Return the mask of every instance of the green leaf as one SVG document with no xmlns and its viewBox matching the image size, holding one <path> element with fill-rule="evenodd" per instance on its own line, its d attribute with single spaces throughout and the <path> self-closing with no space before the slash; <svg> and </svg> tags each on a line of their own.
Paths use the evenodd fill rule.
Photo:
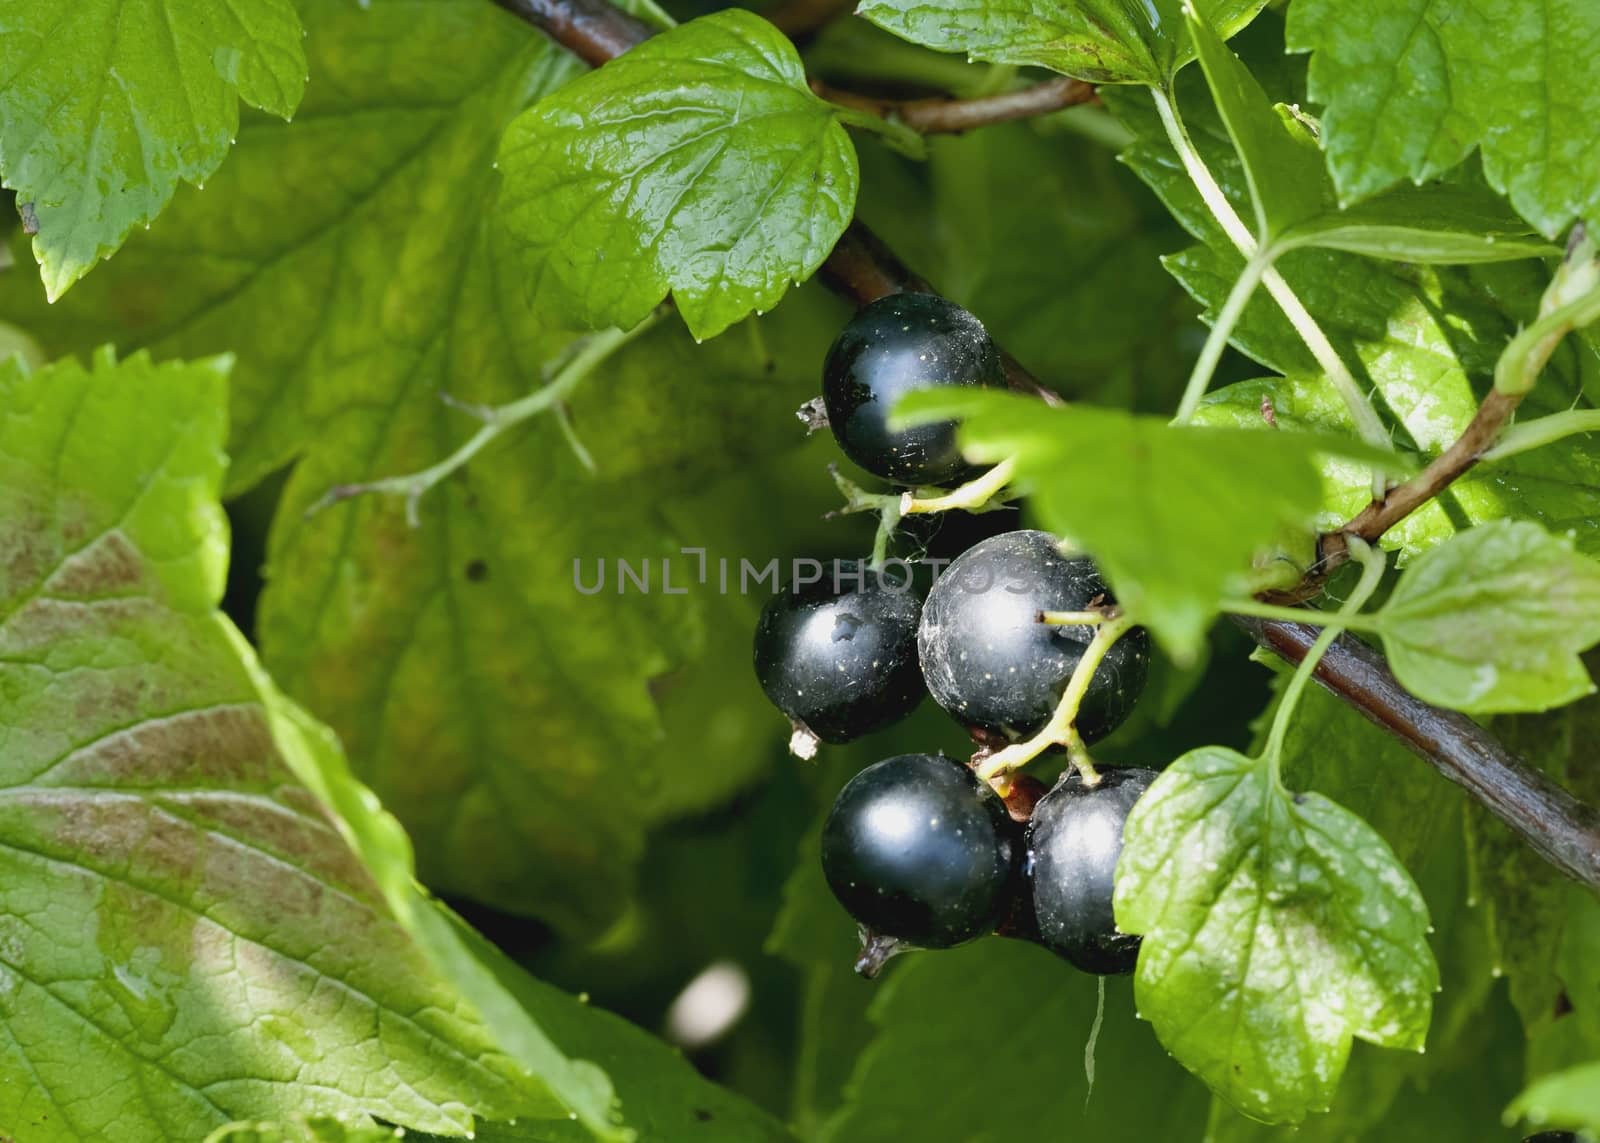
<svg viewBox="0 0 1600 1143">
<path fill-rule="evenodd" d="M 1600 1132 L 1600 1061 L 1595 1061 L 1540 1079 L 1520 1094 L 1507 1110 L 1508 1117 L 1527 1121 L 1537 1128 L 1564 1128 Z"/>
<path fill-rule="evenodd" d="M 935 3 L 930 0 L 863 0 L 856 12 L 899 36 L 941 51 L 964 52 L 971 58 L 1002 63 L 1041 66 L 1099 84 L 1134 83 L 1164 88 L 1176 71 L 1195 56 L 1177 0 L 1154 0 L 1146 5 L 1118 0 L 955 0 Z M 1199 0 L 1208 22 L 1227 38 L 1248 24 L 1264 4 L 1261 0 Z"/>
<path fill-rule="evenodd" d="M 873 1143 L 896 1138 L 952 1140 L 1091 1139 L 1158 1139 L 1172 1143 L 1200 1143 L 1204 1130 L 1205 1091 L 1167 1058 L 1146 1028 L 1133 1018 L 1130 990 L 1123 979 L 1106 980 L 1106 1011 L 1093 1052 L 1096 1064 L 1092 1088 L 1085 1073 L 1100 984 L 1035 945 L 993 937 L 955 950 L 908 954 L 889 969 L 873 1000 L 871 1015 L 877 1035 L 856 1066 L 845 1103 L 819 1136 L 828 1143 Z"/>
<path fill-rule="evenodd" d="M 1398 188 L 1375 199 L 1340 210 L 1315 139 L 1296 111 L 1271 101 L 1247 66 L 1190 10 L 1188 19 L 1208 84 L 1241 165 L 1256 215 L 1258 239 L 1280 251 L 1306 246 L 1345 250 L 1374 257 L 1413 262 L 1467 263 L 1502 261 L 1559 254 L 1558 249 L 1539 239 L 1489 191 L 1469 184 L 1443 184 Z"/>
<path fill-rule="evenodd" d="M 1119 603 L 1152 631 L 1180 661 L 1194 656 L 1221 600 L 1245 590 L 1253 555 L 1274 544 L 1286 529 L 1309 528 L 1322 495 L 1314 455 L 1327 450 L 1377 463 L 1395 458 L 1345 438 L 1258 430 L 1174 427 L 1162 419 L 1085 406 L 1042 408 L 1036 400 L 1006 393 L 931 389 L 905 398 L 900 413 L 921 420 L 960 419 L 964 452 L 978 464 L 1014 459 L 1018 480 L 1044 524 L 1094 556 L 1115 589 Z"/>
<path fill-rule="evenodd" d="M 1293 789 L 1314 789 L 1369 823 L 1414 876 L 1430 908 L 1440 972 L 1428 1052 L 1399 1054 L 1365 1044 L 1355 1044 L 1329 1111 L 1295 1127 L 1269 1126 L 1240 1115 L 1220 1099 L 1215 1101 L 1207 1143 L 1350 1143 L 1351 1139 L 1412 1139 L 1399 1125 L 1424 1115 L 1440 1138 L 1478 1139 L 1522 1083 L 1516 1019 L 1498 993 L 1480 911 L 1467 906 L 1470 884 L 1460 837 L 1461 814 L 1469 803 L 1460 787 L 1445 781 L 1394 736 L 1376 727 L 1330 691 L 1307 687 L 1285 735 L 1281 760 L 1286 783 Z M 1265 742 L 1268 717 L 1259 722 L 1257 742 Z M 1276 681 L 1279 694 L 1289 677 L 1285 668 Z"/>
<path fill-rule="evenodd" d="M 222 474 L 226 363 L 154 365 L 141 355 L 118 365 L 107 351 L 88 370 L 69 361 L 26 375 L 13 364 L 0 364 L 0 725 L 8 727 L 1 764 L 0 979 L 8 1033 L 0 1048 L 3 1072 L 28 1080 L 0 1086 L 0 1131 L 41 1143 L 111 1137 L 136 1143 L 196 1138 L 232 1120 L 367 1113 L 408 1127 L 460 1134 L 476 1115 L 565 1114 L 552 1091 L 603 1127 L 611 1089 L 598 1069 L 549 1053 L 550 1073 L 536 1077 L 496 1040 L 489 1024 L 409 933 L 392 868 L 374 879 L 279 753 L 282 713 L 236 629 L 216 611 L 225 573 L 228 531 L 217 496 Z"/>
<path fill-rule="evenodd" d="M 657 36 L 544 100 L 510 126 L 498 159 L 507 181 L 500 207 L 522 254 L 537 302 L 563 322 L 594 328 L 635 325 L 670 293 L 695 337 L 710 338 L 750 313 L 774 308 L 792 283 L 807 279 L 824 261 L 851 219 L 859 180 L 855 154 L 835 108 L 812 94 L 794 46 L 771 24 L 747 11 L 731 8 Z"/>
<path fill-rule="evenodd" d="M 1600 640 L 1600 564 L 1575 552 L 1570 539 L 1553 536 L 1532 522 L 1500 520 L 1469 529 L 1421 556 L 1411 565 L 1376 618 L 1391 666 L 1405 687 L 1431 703 L 1472 713 L 1543 710 L 1573 701 L 1595 690 L 1578 654 Z"/>
<path fill-rule="evenodd" d="M 57 299 L 101 258 L 110 256 L 137 226 L 149 223 L 170 201 L 180 181 L 201 184 L 220 167 L 239 128 L 238 99 L 286 119 L 295 111 L 305 86 L 306 66 L 301 27 L 291 0 L 166 0 L 128 4 L 118 0 L 10 0 L 0 7 L 0 172 L 5 186 L 16 191 L 49 296 Z"/>
<path fill-rule="evenodd" d="M 1309 96 L 1323 107 L 1327 162 L 1344 200 L 1368 197 L 1405 178 L 1423 182 L 1451 169 L 1481 144 L 1487 177 L 1538 230 L 1554 238 L 1575 218 L 1600 218 L 1600 149 L 1593 146 L 1591 125 L 1600 113 L 1600 9 L 1587 0 L 1547 0 L 1534 6 L 1508 0 L 1307 0 L 1289 9 L 1288 40 L 1291 50 L 1313 52 Z"/>
<path fill-rule="evenodd" d="M 1206 79 L 1244 170 L 1256 216 L 1258 238 L 1264 245 L 1298 224 L 1326 213 L 1332 201 L 1315 141 L 1303 129 L 1292 127 L 1292 118 L 1280 114 L 1253 75 L 1193 7 L 1187 7 L 1184 14 Z"/>
<path fill-rule="evenodd" d="M 438 394 L 491 405 L 524 396 L 572 338 L 530 312 L 508 237 L 494 224 L 494 149 L 506 125 L 531 99 L 576 75 L 577 65 L 520 22 L 480 0 L 356 6 L 341 0 L 303 0 L 314 67 L 305 109 L 292 126 L 256 121 L 203 195 L 184 191 L 166 216 L 56 306 L 44 306 L 36 285 L 0 274 L 0 311 L 26 311 L 28 326 L 58 355 L 106 339 L 192 357 L 233 347 L 235 490 L 300 457 L 280 506 L 257 624 L 265 660 L 280 684 L 339 733 L 359 774 L 412 831 L 423 877 L 433 887 L 592 932 L 623 912 L 644 829 L 659 815 L 661 780 L 701 761 L 685 739 L 665 743 L 653 691 L 698 654 L 719 603 L 699 584 L 688 598 L 661 594 L 660 559 L 673 556 L 674 591 L 694 582 L 680 547 L 708 541 L 702 526 L 664 527 L 664 505 L 800 436 L 790 411 L 806 394 L 840 312 L 798 295 L 758 331 L 750 328 L 698 349 L 680 328 L 653 330 L 575 393 L 570 410 L 578 435 L 597 447 L 599 477 L 584 472 L 552 418 L 507 437 L 423 503 L 423 527 L 409 528 L 397 501 L 357 500 L 304 520 L 303 510 L 332 485 L 417 470 L 442 458 L 476 427 Z M 614 560 L 649 557 L 655 592 L 617 595 Z M 574 559 L 608 562 L 606 593 L 585 597 L 573 587 Z M 677 811 L 699 810 L 728 789 L 706 779 L 704 800 L 676 804 Z"/>
<path fill-rule="evenodd" d="M 361 6 L 345 0 L 299 0 L 312 76 L 305 105 L 292 125 L 256 116 L 241 126 L 230 160 L 200 190 L 182 187 L 155 227 L 132 238 L 115 259 L 53 306 L 26 274 L 0 274 L 0 313 L 25 327 L 52 355 L 85 354 L 102 344 L 148 348 L 158 357 L 197 357 L 229 350 L 240 359 L 231 379 L 230 493 L 252 486 L 315 444 L 318 424 L 364 405 L 373 421 L 416 390 L 448 385 L 437 364 L 453 325 L 478 319 L 459 311 L 462 283 L 486 275 L 480 244 L 497 185 L 491 163 L 503 130 L 530 100 L 579 74 L 582 66 L 515 18 L 477 0 Z M 510 300 L 522 295 L 509 269 L 494 284 Z"/>
<path fill-rule="evenodd" d="M 1426 1033 L 1439 971 L 1427 942 L 1428 911 L 1414 883 L 1380 836 L 1358 817 L 1318 794 L 1291 794 L 1280 785 L 1269 763 L 1216 746 L 1188 752 L 1167 769 L 1136 806 L 1126 825 L 1116 887 L 1118 925 L 1144 936 L 1136 978 L 1137 1005 L 1170 1052 L 1240 1111 L 1267 1122 L 1293 1122 L 1329 1106 L 1355 1037 L 1390 1048 L 1421 1049 Z"/>
<path fill-rule="evenodd" d="M 1279 242 L 1284 249 L 1311 246 L 1362 254 L 1372 258 L 1428 264 L 1464 264 L 1497 262 L 1558 255 L 1559 249 L 1537 238 L 1505 205 L 1504 200 L 1482 188 L 1470 184 L 1436 183 L 1418 187 L 1400 187 L 1371 199 L 1299 223 Z"/>
<path fill-rule="evenodd" d="M 449 918 L 466 947 L 497 980 L 500 986 L 569 1054 L 595 1060 L 615 1081 L 627 1122 L 640 1143 L 793 1143 L 793 1136 L 776 1119 L 737 1094 L 704 1078 L 679 1050 L 619 1016 L 597 1008 L 527 974 L 484 938 L 454 918 Z M 591 1143 L 593 1137 L 582 1124 L 563 1118 L 555 1122 L 528 1119 L 514 1123 L 481 1121 L 475 1136 L 479 1143 Z"/>
<path fill-rule="evenodd" d="M 418 886 L 410 840 L 397 820 L 385 810 L 370 790 L 354 779 L 336 736 L 280 693 L 239 636 L 238 648 L 261 696 L 272 731 L 286 764 L 323 804 L 335 810 L 337 824 L 376 882 L 389 907 L 442 979 L 446 979 L 481 1015 L 494 1039 L 522 1068 L 545 1083 L 584 1125 L 585 1130 L 603 1139 L 626 1138 L 613 1124 L 614 1091 L 606 1074 L 587 1060 L 568 1060 L 553 1044 L 548 1034 L 484 963 L 470 942 L 471 934 L 452 924 Z M 566 1119 L 560 1112 L 534 1106 L 528 1111 L 536 1117 Z"/>
</svg>

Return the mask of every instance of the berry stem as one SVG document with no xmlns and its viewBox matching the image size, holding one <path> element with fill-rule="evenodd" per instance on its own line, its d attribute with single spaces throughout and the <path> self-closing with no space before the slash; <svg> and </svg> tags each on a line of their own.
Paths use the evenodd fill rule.
<svg viewBox="0 0 1600 1143">
<path fill-rule="evenodd" d="M 1309 624 L 1361 631 L 1377 631 L 1380 625 L 1378 619 L 1373 616 L 1324 611 L 1311 608 L 1280 606 L 1253 600 L 1232 600 L 1221 603 L 1221 610 L 1226 613 L 1266 619 Z"/>
<path fill-rule="evenodd" d="M 927 514 L 953 510 L 978 511 L 988 507 L 1007 487 L 1015 475 L 1014 461 L 1008 458 L 974 479 L 946 493 L 919 498 L 909 491 L 900 497 L 900 510 L 902 515 Z"/>
<path fill-rule="evenodd" d="M 911 159 L 922 160 L 927 158 L 927 143 L 923 135 L 896 116 L 887 117 L 862 109 L 837 103 L 828 104 L 840 122 L 848 126 L 853 126 L 877 135 L 893 150 Z"/>
<path fill-rule="evenodd" d="M 829 471 L 847 503 L 834 514 L 847 514 L 861 512 L 873 512 L 879 516 L 869 567 L 874 571 L 881 570 L 887 558 L 888 544 L 903 515 L 903 499 L 900 494 L 870 492 L 843 475 L 836 465 L 829 465 Z"/>
<path fill-rule="evenodd" d="M 1265 252 L 1268 265 L 1261 270 L 1262 281 L 1344 402 L 1362 439 L 1383 450 L 1393 450 L 1392 441 L 1378 414 L 1316 320 L 1278 270 L 1270 265 L 1272 251 Z M 1151 92 L 1171 143 L 1210 213 L 1248 264 L 1258 256 L 1259 243 L 1232 206 L 1196 148 L 1172 100 L 1166 92 L 1156 87 Z M 1382 470 L 1373 471 L 1374 495 L 1381 496 L 1385 486 Z"/>
<path fill-rule="evenodd" d="M 407 522 L 413 528 L 420 526 L 419 504 L 424 495 L 466 465 L 501 435 L 539 414 L 553 410 L 582 462 L 589 456 L 565 424 L 564 400 L 600 363 L 655 325 L 661 316 L 658 311 L 630 330 L 610 329 L 595 334 L 583 341 L 547 384 L 524 397 L 501 406 L 470 405 L 444 394 L 445 403 L 483 422 L 477 432 L 443 460 L 421 471 L 362 483 L 335 485 L 305 511 L 308 518 L 332 505 L 362 495 L 383 494 L 404 496 Z M 585 467 L 593 467 L 591 458 Z"/>
<path fill-rule="evenodd" d="M 1193 368 L 1173 423 L 1180 424 L 1190 421 L 1198 410 L 1233 330 L 1263 276 L 1270 267 L 1274 255 L 1270 249 L 1256 251 L 1247 261 L 1212 325 L 1200 354 Z"/>
<path fill-rule="evenodd" d="M 1095 673 L 1111 647 L 1135 625 L 1127 616 L 1104 619 L 1096 629 L 1094 636 L 1084 650 L 1049 722 L 1031 738 L 1008 746 L 990 756 L 980 764 L 977 773 L 983 779 L 990 782 L 1028 763 L 1052 746 L 1065 746 L 1071 763 L 1078 771 L 1086 787 L 1098 785 L 1099 777 L 1076 725 L 1077 714 Z"/>
<path fill-rule="evenodd" d="M 1281 698 L 1262 757 L 1270 767 L 1275 782 L 1281 787 L 1281 756 L 1288 727 L 1306 686 L 1328 648 L 1371 597 L 1378 586 L 1386 566 L 1385 555 L 1353 535 L 1350 539 L 1352 556 L 1362 565 L 1360 581 L 1335 615 L 1321 614 L 1328 623 L 1297 668 Z"/>
</svg>

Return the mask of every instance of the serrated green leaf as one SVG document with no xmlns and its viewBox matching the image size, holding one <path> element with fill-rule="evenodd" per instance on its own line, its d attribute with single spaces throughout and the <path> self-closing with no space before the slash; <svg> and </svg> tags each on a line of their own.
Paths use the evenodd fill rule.
<svg viewBox="0 0 1600 1143">
<path fill-rule="evenodd" d="M 1554 238 L 1575 218 L 1595 219 L 1600 206 L 1600 149 L 1593 146 L 1590 126 L 1600 113 L 1600 9 L 1587 0 L 1548 0 L 1532 5 L 1504 0 L 1309 0 L 1290 8 L 1287 40 L 1292 51 L 1311 51 L 1310 98 L 1323 105 L 1327 160 L 1343 199 L 1370 197 L 1405 177 L 1422 182 L 1448 170 L 1481 145 L 1487 177 L 1537 229 Z"/>
<path fill-rule="evenodd" d="M 1394 736 L 1380 729 L 1331 692 L 1314 686 L 1304 690 L 1283 742 L 1282 763 L 1285 782 L 1291 789 L 1315 789 L 1372 826 L 1416 880 L 1429 905 L 1440 972 L 1428 1052 L 1399 1054 L 1357 1042 L 1328 1112 L 1294 1126 L 1270 1126 L 1241 1115 L 1219 1099 L 1214 1104 L 1207 1143 L 1351 1143 L 1352 1139 L 1412 1139 L 1400 1124 L 1430 1121 L 1441 1138 L 1478 1140 L 1522 1082 L 1516 1019 L 1495 989 L 1497 983 L 1479 911 L 1467 906 L 1469 884 L 1459 826 L 1468 801 L 1460 787 L 1444 780 Z M 1264 743 L 1270 718 L 1259 722 L 1257 743 Z M 1286 668 L 1276 681 L 1279 695 L 1289 676 Z"/>
<path fill-rule="evenodd" d="M 566 1059 L 540 1025 L 483 962 L 470 933 L 452 923 L 418 887 L 411 843 L 403 828 L 366 786 L 355 780 L 336 736 L 280 693 L 239 636 L 235 639 L 241 658 L 253 678 L 284 762 L 324 805 L 336 811 L 336 823 L 378 885 L 390 909 L 437 972 L 480 1014 L 495 1042 L 523 1069 L 549 1087 L 572 1111 L 529 1104 L 523 1110 L 537 1119 L 581 1118 L 585 1131 L 603 1139 L 627 1139 L 613 1122 L 614 1094 L 609 1077 L 590 1061 Z"/>
<path fill-rule="evenodd" d="M 1358 817 L 1318 794 L 1291 794 L 1279 784 L 1269 764 L 1216 746 L 1191 751 L 1168 768 L 1135 807 L 1127 822 L 1115 886 L 1118 926 L 1144 936 L 1136 977 L 1137 1005 L 1170 1052 L 1240 1111 L 1267 1122 L 1293 1122 L 1328 1106 L 1355 1038 L 1393 1048 L 1421 1049 L 1429 1023 L 1439 971 L 1427 942 L 1428 910 L 1412 880 L 1379 835 Z"/>
<path fill-rule="evenodd" d="M 677 551 L 706 537 L 662 526 L 662 502 L 799 436 L 790 411 L 810 389 L 836 313 L 797 296 L 772 322 L 769 350 L 752 329 L 697 349 L 683 330 L 657 329 L 608 364 L 571 401 L 576 432 L 597 449 L 600 477 L 585 474 L 553 419 L 509 436 L 423 502 L 423 527 L 409 529 L 397 501 L 355 500 L 305 521 L 303 510 L 333 484 L 413 471 L 440 460 L 476 427 L 438 394 L 491 405 L 524 396 L 571 339 L 529 310 L 508 238 L 493 223 L 495 145 L 508 122 L 531 100 L 579 71 L 544 38 L 482 0 L 430 0 L 360 8 L 340 0 L 303 0 L 314 82 L 295 125 L 256 121 L 203 195 L 184 191 L 159 223 L 57 305 L 45 307 L 36 286 L 0 274 L 0 311 L 23 311 L 50 350 L 69 353 L 102 338 L 189 356 L 235 348 L 235 489 L 303 454 L 281 503 L 257 625 L 266 662 L 281 685 L 340 732 L 358 774 L 410 828 L 429 885 L 592 931 L 623 911 L 645 826 L 657 816 L 659 779 L 692 761 L 666 757 L 651 684 L 698 653 L 711 600 L 661 594 L 660 558 L 675 557 L 674 591 L 691 583 L 692 564 Z M 614 559 L 649 557 L 655 592 L 617 596 Z M 583 597 L 573 587 L 573 560 L 608 561 L 606 594 Z"/>
<path fill-rule="evenodd" d="M 501 133 L 530 100 L 579 74 L 582 66 L 514 18 L 478 0 L 396 0 L 367 8 L 344 0 L 299 0 L 312 76 L 303 110 L 292 125 L 256 116 L 242 125 L 229 160 L 201 191 L 184 186 L 152 231 L 138 233 L 111 262 L 53 306 L 26 274 L 0 274 L 0 313 L 26 328 L 54 356 L 86 353 L 101 344 L 148 348 L 158 357 L 195 357 L 230 350 L 240 359 L 231 379 L 230 493 L 251 487 L 316 443 L 315 425 L 360 404 L 375 417 L 416 390 L 444 387 L 436 362 L 453 323 L 468 319 L 458 311 L 461 285 L 477 267 L 480 236 L 497 187 L 491 164 Z M 496 284 L 513 301 L 522 295 L 513 273 Z"/>
<path fill-rule="evenodd" d="M 1520 1094 L 1507 1110 L 1507 1117 L 1527 1121 L 1536 1127 L 1566 1128 L 1600 1133 L 1600 1061 L 1595 1061 L 1540 1079 Z"/>
<path fill-rule="evenodd" d="M 827 256 L 851 219 L 859 180 L 855 152 L 833 106 L 812 95 L 795 48 L 771 23 L 737 8 L 698 19 L 656 37 L 545 99 L 509 126 L 498 160 L 507 180 L 500 206 L 532 281 L 536 303 L 564 324 L 633 327 L 670 293 L 695 337 L 708 339 L 749 314 L 773 309 L 792 284 L 808 278 Z"/>
<path fill-rule="evenodd" d="M 0 177 L 17 194 L 49 296 L 54 299 L 119 247 L 136 226 L 149 223 L 168 204 L 180 182 L 203 183 L 221 164 L 239 128 L 238 100 L 285 118 L 293 114 L 305 86 L 306 66 L 301 27 L 291 0 L 242 0 L 220 5 L 209 0 L 7 0 L 0 4 Z"/>
<path fill-rule="evenodd" d="M 1122 607 L 1145 624 L 1180 662 L 1195 655 L 1221 600 L 1243 590 L 1256 551 L 1272 545 L 1285 529 L 1308 528 L 1322 496 L 1314 456 L 1323 449 L 1380 464 L 1395 458 L 1346 438 L 1259 430 L 1197 428 L 1095 407 L 1041 408 L 1038 402 L 1015 394 L 944 389 L 911 394 L 899 406 L 901 415 L 925 420 L 960 419 L 963 450 L 978 464 L 1013 459 L 1018 480 L 1044 524 L 1093 555 L 1105 572 Z"/>
<path fill-rule="evenodd" d="M 1553 536 L 1534 523 L 1501 519 L 1466 531 L 1422 555 L 1411 565 L 1376 618 L 1391 667 L 1408 690 L 1437 705 L 1473 713 L 1543 710 L 1568 703 L 1595 690 L 1578 654 L 1600 640 L 1600 563 L 1574 552 L 1570 539 Z"/>
<path fill-rule="evenodd" d="M 558 1114 L 562 1075 L 534 1077 L 497 1043 L 474 1006 L 442 976 L 391 908 L 391 877 L 380 887 L 278 752 L 278 712 L 237 632 L 216 610 L 226 565 L 227 529 L 220 505 L 226 366 L 220 362 L 154 365 L 141 355 L 119 364 L 106 352 L 88 370 L 68 361 L 28 374 L 0 363 L 0 687 L 3 867 L 0 892 L 0 986 L 8 1034 L 0 1049 L 6 1075 L 28 1080 L 0 1085 L 0 1130 L 39 1143 L 113 1137 L 135 1143 L 195 1138 L 233 1120 L 366 1113 L 411 1127 L 459 1134 L 476 1115 Z M 587 1114 L 596 1093 L 603 1125 L 611 1090 L 599 1070 L 583 1064 L 589 1088 L 561 1092 Z"/>
<path fill-rule="evenodd" d="M 856 12 L 899 36 L 941 51 L 965 52 L 971 58 L 1002 63 L 1041 66 L 1098 84 L 1134 83 L 1163 88 L 1178 69 L 1195 56 L 1177 0 L 1153 0 L 1148 4 L 1117 0 L 1066 0 L 1057 4 L 1040 0 L 939 0 L 863 0 Z M 1247 25 L 1263 5 L 1263 0 L 1198 0 L 1209 22 L 1226 37 Z"/>
<path fill-rule="evenodd" d="M 1126 981 L 1107 980 L 1106 1010 L 1095 1050 L 1097 1064 L 1092 1091 L 1085 1073 L 1085 1057 L 1096 1012 L 1098 983 L 1035 945 L 995 938 L 950 951 L 908 954 L 886 971 L 871 1008 L 877 1036 L 858 1062 L 845 1103 L 819 1136 L 828 1143 L 874 1143 L 893 1138 L 1008 1141 L 1032 1138 L 1159 1139 L 1173 1143 L 1200 1143 L 1206 1093 L 1163 1054 L 1148 1030 L 1134 1019 Z M 996 1092 L 994 1076 L 1006 1075 L 1004 1094 Z M 973 1053 L 978 1045 L 984 1065 L 975 1071 Z"/>
<path fill-rule="evenodd" d="M 1281 251 L 1307 246 L 1344 250 L 1384 259 L 1429 263 L 1495 262 L 1558 254 L 1559 250 L 1540 239 L 1492 193 L 1470 185 L 1444 184 L 1399 188 L 1371 200 L 1340 210 L 1315 138 L 1289 108 L 1274 105 L 1246 65 L 1191 11 L 1187 17 L 1207 81 L 1242 168 L 1256 216 L 1258 240 Z"/>
</svg>

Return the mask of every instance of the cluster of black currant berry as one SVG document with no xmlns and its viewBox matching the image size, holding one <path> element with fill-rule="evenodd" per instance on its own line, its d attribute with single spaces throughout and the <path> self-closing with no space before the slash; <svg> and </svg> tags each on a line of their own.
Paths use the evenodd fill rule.
<svg viewBox="0 0 1600 1143">
<path fill-rule="evenodd" d="M 1112 878 L 1128 811 L 1157 775 L 1146 769 L 1109 769 L 1087 782 L 1071 768 L 1048 794 L 1036 780 L 1018 776 L 1004 799 L 970 766 L 941 754 L 908 754 L 885 759 L 861 771 L 841 791 L 823 830 L 822 859 L 828 885 L 862 930 L 864 946 L 857 968 L 868 976 L 901 947 L 951 947 L 992 931 L 1039 941 L 1085 971 L 1106 974 L 1132 971 L 1138 940 L 1117 931 L 1112 913 Z M 1049 723 L 1094 633 L 1090 626 L 1046 623 L 1045 613 L 1113 609 L 1115 603 L 1091 560 L 1064 556 L 1055 536 L 1026 529 L 986 538 L 953 560 L 920 600 L 910 586 L 858 574 L 847 591 L 839 574 L 775 597 L 763 611 L 755 637 L 755 668 L 763 689 L 794 725 L 796 752 L 807 756 L 817 741 L 845 742 L 905 717 L 926 693 L 970 731 L 983 755 L 1001 744 L 1036 734 Z M 903 393 L 933 386 L 1006 386 L 999 350 L 975 316 L 937 296 L 909 292 L 885 298 L 859 311 L 830 349 L 824 372 L 823 408 L 840 448 L 863 469 L 898 485 L 949 487 L 975 475 L 962 458 L 951 422 L 891 430 L 887 414 Z M 1108 648 L 1077 710 L 1075 729 L 1085 743 L 1101 738 L 1126 720 L 1143 687 L 1150 653 L 1147 634 L 1136 628 Z"/>
</svg>

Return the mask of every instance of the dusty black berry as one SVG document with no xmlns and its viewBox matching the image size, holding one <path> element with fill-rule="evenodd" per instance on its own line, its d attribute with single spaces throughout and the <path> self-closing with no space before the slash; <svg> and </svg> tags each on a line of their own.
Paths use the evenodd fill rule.
<svg viewBox="0 0 1600 1143">
<path fill-rule="evenodd" d="M 1072 770 L 1038 803 L 1028 828 L 1024 875 L 1030 886 L 1039 941 L 1083 971 L 1104 975 L 1128 973 L 1136 966 L 1140 938 L 1117 931 L 1113 910 L 1114 872 L 1122 847 L 1124 825 L 1133 805 L 1158 776 L 1154 770 L 1131 769 L 1102 769 L 1099 784 L 1088 788 Z"/>
<path fill-rule="evenodd" d="M 868 575 L 863 589 L 837 592 L 831 570 L 818 584 L 776 596 L 763 608 L 754 639 L 754 661 L 757 678 L 770 700 L 797 724 L 797 740 L 804 729 L 824 741 L 842 743 L 894 722 L 913 710 L 925 693 L 915 644 L 921 601 L 909 591 L 895 591 Z"/>
<path fill-rule="evenodd" d="M 1010 903 L 1009 887 L 1019 865 L 1020 839 L 1001 799 L 964 764 L 942 755 L 910 754 L 888 758 L 861 771 L 842 789 L 824 826 L 821 849 L 823 869 L 829 886 L 844 908 L 870 933 L 920 947 L 949 947 L 992 931 Z"/>
<path fill-rule="evenodd" d="M 1005 373 L 998 350 L 980 322 L 966 310 L 934 294 L 904 293 L 885 297 L 861 309 L 833 342 L 824 367 L 823 396 L 829 424 L 842 450 L 855 463 L 877 476 L 906 485 L 944 485 L 958 483 L 972 474 L 956 444 L 954 423 L 948 421 L 898 430 L 888 428 L 888 415 L 904 393 L 941 385 L 1006 387 Z"/>
<path fill-rule="evenodd" d="M 1041 620 L 1041 611 L 1079 611 L 1113 600 L 1091 559 L 1063 557 L 1053 536 L 1041 531 L 1015 531 L 982 541 L 955 560 L 933 586 L 923 607 L 919 638 L 921 664 L 928 689 L 938 704 L 964 724 L 1017 735 L 1033 733 L 1048 721 L 1094 630 L 1086 625 L 1051 626 Z M 1101 738 L 1126 720 L 1143 688 L 1148 670 L 1149 640 L 1144 629 L 1134 629 L 1113 645 L 1094 675 L 1076 722 L 1085 742 Z"/>
</svg>

